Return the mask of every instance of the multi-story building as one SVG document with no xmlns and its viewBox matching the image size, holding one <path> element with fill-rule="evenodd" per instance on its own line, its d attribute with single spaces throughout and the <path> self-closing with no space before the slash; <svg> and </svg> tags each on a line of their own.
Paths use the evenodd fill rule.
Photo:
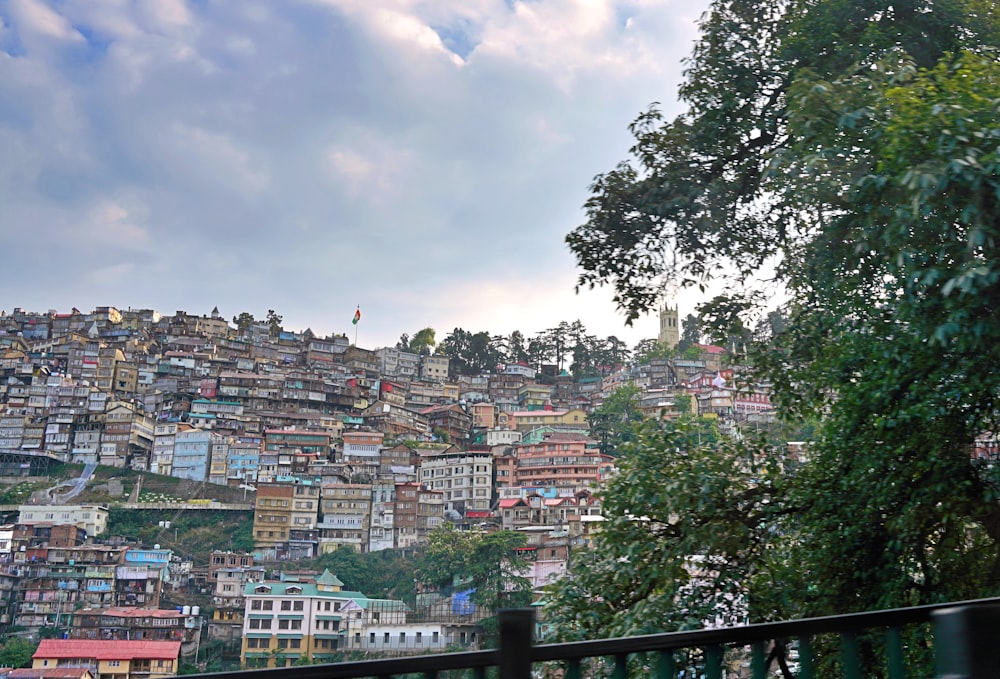
<svg viewBox="0 0 1000 679">
<path fill-rule="evenodd" d="M 308 656 L 313 662 L 331 662 L 336 651 L 348 648 L 362 648 L 371 625 L 406 625 L 406 606 L 398 601 L 371 599 L 359 592 L 345 591 L 340 580 L 327 569 L 314 583 L 290 581 L 254 583 L 246 585 L 244 595 L 246 599 L 241 656 L 245 667 L 286 667 Z"/>
<path fill-rule="evenodd" d="M 197 606 L 185 610 L 130 607 L 86 608 L 76 610 L 73 614 L 69 637 L 73 639 L 102 640 L 179 641 L 182 645 L 182 655 L 188 655 L 183 649 L 185 645 L 191 646 L 192 656 L 198 640 L 197 636 L 201 626 L 200 611 Z"/>
<path fill-rule="evenodd" d="M 428 535 L 442 524 L 444 513 L 444 493 L 422 489 L 418 492 L 417 501 L 417 518 L 416 533 L 418 542 L 426 542 Z"/>
<path fill-rule="evenodd" d="M 13 617 L 13 623 L 26 628 L 67 625 L 75 608 L 82 606 L 108 607 L 114 603 L 114 586 L 117 568 L 122 561 L 123 549 L 90 545 L 58 548 L 26 545 L 15 553 L 14 563 L 21 578 L 19 586 L 18 601 Z"/>
<path fill-rule="evenodd" d="M 257 483 L 260 460 L 261 438 L 243 436 L 229 443 L 226 477 L 227 485 L 235 486 L 252 484 Z"/>
<path fill-rule="evenodd" d="M 585 436 L 559 433 L 550 435 L 541 442 L 534 444 L 521 444 L 514 447 L 514 455 L 516 462 L 513 481 L 515 486 L 539 487 L 554 487 L 575 490 L 588 489 L 599 484 L 615 470 L 614 457 L 600 453 L 596 441 Z"/>
<path fill-rule="evenodd" d="M 219 437 L 209 430 L 196 428 L 187 428 L 176 431 L 172 464 L 170 475 L 175 477 L 197 481 L 206 481 L 210 466 L 211 449 L 213 442 L 218 441 Z"/>
<path fill-rule="evenodd" d="M 418 495 L 421 489 L 420 483 L 395 483 L 395 499 L 393 507 L 393 516 L 396 548 L 403 549 L 416 545 L 418 541 L 417 528 Z"/>
<path fill-rule="evenodd" d="M 210 445 L 210 452 L 208 478 L 208 482 L 219 485 L 226 485 L 228 476 L 228 470 L 229 450 L 231 438 L 223 436 L 213 436 Z"/>
<path fill-rule="evenodd" d="M 213 587 L 212 603 L 214 607 L 213 616 L 208 629 L 208 638 L 212 640 L 222 640 L 227 641 L 239 638 L 242 630 L 244 607 L 244 586 L 250 582 L 260 582 L 264 580 L 265 571 L 263 567 L 253 565 L 253 555 L 225 552 L 215 552 L 210 556 L 208 581 Z"/>
<path fill-rule="evenodd" d="M 402 351 L 395 348 L 387 347 L 379 349 L 375 352 L 379 359 L 382 377 L 406 379 L 414 379 L 418 374 L 420 367 L 420 355 Z"/>
<path fill-rule="evenodd" d="M 493 455 L 489 450 L 473 451 L 462 451 L 451 449 L 440 453 L 424 456 L 421 461 L 420 474 L 420 481 L 426 488 L 441 492 L 444 500 L 444 509 L 458 512 L 464 516 L 467 510 L 480 511 L 489 510 L 492 504 L 493 470 Z"/>
<path fill-rule="evenodd" d="M 255 549 L 265 554 L 269 552 L 273 555 L 275 548 L 281 543 L 285 543 L 289 540 L 295 489 L 293 485 L 287 484 L 262 483 L 257 485 L 254 519 L 254 535 Z"/>
<path fill-rule="evenodd" d="M 444 440 L 461 445 L 466 443 L 469 439 L 472 427 L 472 417 L 462 406 L 455 404 L 441 404 L 428 407 L 421 411 L 421 415 L 427 418 L 429 425 L 436 436 L 444 435 Z"/>
<path fill-rule="evenodd" d="M 107 506 L 103 505 L 20 505 L 19 509 L 19 523 L 27 526 L 40 525 L 74 525 L 86 531 L 87 536 L 94 537 L 104 534 L 107 526 L 109 511 Z"/>
<path fill-rule="evenodd" d="M 154 608 L 159 606 L 160 598 L 164 585 L 169 579 L 169 567 L 172 551 L 165 549 L 146 549 L 130 548 L 124 553 L 122 564 L 116 569 L 114 586 L 115 598 L 115 605 L 124 607 L 131 606 Z"/>
<path fill-rule="evenodd" d="M 449 356 L 439 355 L 431 355 L 422 357 L 420 368 L 420 379 L 435 382 L 443 382 L 448 380 L 450 360 Z"/>
<path fill-rule="evenodd" d="M 171 475 L 172 469 L 177 430 L 190 430 L 191 426 L 174 422 L 160 422 L 155 425 L 153 442 L 150 461 L 149 471 L 164 475 Z"/>
<path fill-rule="evenodd" d="M 372 484 L 324 484 L 322 488 L 321 521 L 318 526 L 319 534 L 320 551 L 324 553 L 332 551 L 341 546 L 348 546 L 358 551 L 368 551 L 372 498 Z"/>
<path fill-rule="evenodd" d="M 134 404 L 120 401 L 108 402 L 104 419 L 99 462 L 105 466 L 125 467 L 133 455 L 144 455 L 148 458 L 152 445 L 154 433 L 153 422 L 136 408 Z"/>
<path fill-rule="evenodd" d="M 387 549 L 392 549 L 395 545 L 394 513 L 395 495 L 395 484 L 389 481 L 377 481 L 372 485 L 371 508 L 371 515 L 368 539 L 368 551 L 379 551 Z"/>
<path fill-rule="evenodd" d="M 512 429 L 525 433 L 540 427 L 550 427 L 556 430 L 568 431 L 572 432 L 587 431 L 589 427 L 586 412 L 580 409 L 573 409 L 569 410 L 541 410 L 502 412 L 498 414 L 498 427 Z"/>
</svg>

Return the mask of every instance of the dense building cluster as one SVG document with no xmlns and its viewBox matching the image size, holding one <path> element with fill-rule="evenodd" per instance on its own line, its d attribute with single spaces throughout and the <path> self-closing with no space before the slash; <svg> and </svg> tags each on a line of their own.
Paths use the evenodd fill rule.
<svg viewBox="0 0 1000 679">
<path fill-rule="evenodd" d="M 461 528 L 524 530 L 535 557 L 530 579 L 537 585 L 563 572 L 572 546 L 584 547 L 602 506 L 594 491 L 615 470 L 615 458 L 591 430 L 591 412 L 620 387 L 633 385 L 640 417 L 676 417 L 685 406 L 728 427 L 737 422 L 766 422 L 772 413 L 766 387 L 737 384 L 720 347 L 699 346 L 695 357 L 656 358 L 611 367 L 600 377 L 575 378 L 557 366 L 516 363 L 475 375 L 455 375 L 448 355 L 420 355 L 392 347 L 368 349 L 353 345 L 345 334 L 319 338 L 311 332 L 291 333 L 271 323 L 230 324 L 215 310 L 208 316 L 100 307 L 89 313 L 37 313 L 18 309 L 0 316 L 0 475 L 25 475 L 25 459 L 40 458 L 84 464 L 85 475 L 98 465 L 139 470 L 243 490 L 245 510 L 253 510 L 254 554 L 220 555 L 207 577 L 215 608 L 208 632 L 215 639 L 239 639 L 248 665 L 273 664 L 276 653 L 288 658 L 329 656 L 334 650 L 430 649 L 474 643 L 474 619 L 458 616 L 455 600 L 438 601 L 438 614 L 416 613 L 342 589 L 334 574 L 312 575 L 279 584 L 265 580 L 262 562 L 310 558 L 345 546 L 360 551 L 414 548 L 445 521 Z M 11 616 L 27 628 L 58 624 L 66 606 L 96 612 L 74 618 L 85 638 L 117 639 L 117 630 L 149 617 L 123 612 L 130 606 L 156 609 L 171 558 L 135 570 L 130 560 L 156 551 L 94 544 L 102 529 L 76 519 L 79 533 L 68 537 L 45 516 L 66 512 L 72 489 L 51 497 L 57 507 L 22 507 L 21 523 L 10 527 L 9 561 L 18 566 Z M 189 641 L 191 624 L 180 611 L 176 622 L 148 619 L 153 629 L 178 631 L 174 636 L 147 633 L 144 639 Z M 662 309 L 661 342 L 677 344 L 677 309 Z M 90 512 L 98 521 L 101 507 L 78 506 L 71 511 Z M 119 625 L 102 625 L 112 611 Z"/>
</svg>

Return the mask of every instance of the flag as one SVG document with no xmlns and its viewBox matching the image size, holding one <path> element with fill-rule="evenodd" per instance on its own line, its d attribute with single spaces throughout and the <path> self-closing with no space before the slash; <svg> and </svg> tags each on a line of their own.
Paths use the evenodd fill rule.
<svg viewBox="0 0 1000 679">
<path fill-rule="evenodd" d="M 360 321 L 361 317 L 360 307 L 358 307 L 354 315 L 352 322 L 353 325 L 357 325 Z"/>
<path fill-rule="evenodd" d="M 720 372 L 717 372 L 717 376 L 712 380 L 712 383 L 715 387 L 720 389 L 725 386 L 726 380 L 722 376 Z"/>
</svg>

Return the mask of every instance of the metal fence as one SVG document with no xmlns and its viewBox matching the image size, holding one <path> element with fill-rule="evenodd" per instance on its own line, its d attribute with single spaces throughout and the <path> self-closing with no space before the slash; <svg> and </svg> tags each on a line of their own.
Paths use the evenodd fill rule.
<svg viewBox="0 0 1000 679">
<path fill-rule="evenodd" d="M 906 667 L 905 631 L 930 623 L 933 630 L 933 648 L 937 679 L 1000 679 L 1000 598 L 996 598 L 727 628 L 555 644 L 533 644 L 534 613 L 530 608 L 502 611 L 499 617 L 499 649 L 490 650 L 199 675 L 219 679 L 362 679 L 466 677 L 508 679 L 628 677 L 631 663 L 632 674 L 668 679 L 765 679 L 773 676 L 812 679 L 837 675 L 849 679 L 875 676 L 896 679 L 930 676 L 923 670 Z M 882 638 L 877 655 L 879 667 L 872 669 L 859 641 Z M 740 659 L 735 665 L 726 666 L 726 657 Z M 832 660 L 817 653 L 820 649 L 837 657 Z M 821 662 L 827 669 L 817 675 Z M 831 650 L 830 637 L 837 639 Z"/>
</svg>

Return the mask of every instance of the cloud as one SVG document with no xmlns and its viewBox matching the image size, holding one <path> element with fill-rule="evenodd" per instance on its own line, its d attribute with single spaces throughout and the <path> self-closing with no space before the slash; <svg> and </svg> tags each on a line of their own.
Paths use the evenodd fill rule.
<svg viewBox="0 0 1000 679">
<path fill-rule="evenodd" d="M 607 294 L 573 295 L 576 270 L 562 238 L 580 222 L 590 180 L 622 159 L 631 144 L 626 125 L 652 101 L 664 101 L 669 114 L 700 6 L 672 0 L 456 0 L 449 2 L 334 0 L 269 3 L 198 3 L 122 0 L 115 2 L 15 0 L 0 15 L 0 241 L 27 245 L 24 257 L 0 271 L 0 286 L 19 295 L 7 304 L 41 308 L 117 304 L 174 310 L 218 306 L 227 315 L 276 309 L 291 327 L 312 327 L 316 332 L 344 331 L 356 304 L 368 309 L 362 331 L 374 345 L 418 328 L 493 330 L 519 322 L 526 335 L 578 315 L 595 334 L 654 332 L 656 328 L 626 331 Z M 82 242 L 104 246 L 136 267 L 129 271 L 94 259 Z M 18 281 L 41 268 L 50 273 L 26 287 Z"/>
<path fill-rule="evenodd" d="M 83 36 L 74 28 L 68 20 L 51 7 L 38 0 L 14 0 L 11 4 L 11 12 L 13 21 L 24 38 L 39 37 L 54 39 L 60 41 L 76 42 L 84 40 Z"/>
</svg>

